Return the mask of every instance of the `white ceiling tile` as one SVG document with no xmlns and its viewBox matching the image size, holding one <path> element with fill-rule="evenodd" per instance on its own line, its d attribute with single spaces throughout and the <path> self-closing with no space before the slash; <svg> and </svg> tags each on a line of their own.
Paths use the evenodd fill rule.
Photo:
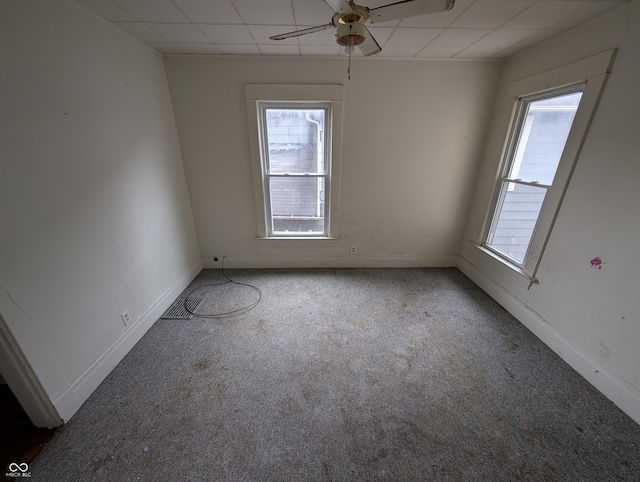
<svg viewBox="0 0 640 482">
<path fill-rule="evenodd" d="M 402 19 L 399 19 L 395 20 L 391 20 L 391 21 L 375 23 L 375 26 L 380 27 L 391 27 L 395 28 L 396 27 L 400 24 L 401 20 Z"/>
<path fill-rule="evenodd" d="M 183 43 L 178 43 L 173 44 L 184 53 L 187 54 L 211 54 L 213 55 L 222 53 L 215 45 L 211 44 L 205 44 Z"/>
<path fill-rule="evenodd" d="M 231 24 L 241 24 L 242 20 L 230 0 L 172 0 L 175 5 L 194 23 Z"/>
<path fill-rule="evenodd" d="M 396 47 L 386 45 L 378 55 L 378 57 L 403 57 L 401 58 L 411 57 L 415 56 L 421 49 L 420 47 Z"/>
<path fill-rule="evenodd" d="M 256 25 L 264 24 L 269 25 L 293 25 L 295 24 L 290 0 L 264 0 L 260 1 L 250 0 L 233 0 L 234 3 L 244 23 Z"/>
<path fill-rule="evenodd" d="M 441 12 L 402 19 L 399 26 L 404 27 L 416 27 L 439 28 L 443 28 L 447 27 L 469 7 L 475 0 L 456 0 L 453 9 L 445 12 Z"/>
<path fill-rule="evenodd" d="M 481 50 L 485 49 L 494 51 L 496 52 L 507 48 L 539 33 L 541 30 L 513 30 L 499 29 L 490 33 L 471 46 L 470 48 L 474 50 Z"/>
<path fill-rule="evenodd" d="M 215 44 L 251 44 L 255 43 L 253 38 L 245 25 L 213 25 L 207 24 L 205 25 L 198 25 L 198 28 Z"/>
<path fill-rule="evenodd" d="M 565 29 L 560 29 L 555 28 L 549 29 L 540 30 L 535 34 L 529 37 L 528 37 L 517 43 L 514 43 L 514 46 L 523 46 L 528 48 L 530 46 L 538 43 L 546 39 L 556 36 L 565 31 Z"/>
<path fill-rule="evenodd" d="M 310 25 L 308 26 L 322 25 L 331 22 L 333 11 L 325 2 L 316 0 L 297 0 L 293 3 L 296 25 Z"/>
<path fill-rule="evenodd" d="M 377 41 L 379 45 L 384 46 L 395 29 L 387 27 L 369 27 L 368 29 Z"/>
<path fill-rule="evenodd" d="M 435 47 L 444 48 L 448 47 L 461 49 L 469 46 L 491 32 L 491 30 L 485 29 L 455 29 L 451 28 L 445 30 L 428 45 L 430 47 Z"/>
<path fill-rule="evenodd" d="M 301 45 L 324 46 L 336 46 L 335 29 L 330 29 L 323 31 L 305 35 L 298 37 L 298 43 Z M 305 27 L 299 27 L 302 28 L 307 28 Z"/>
<path fill-rule="evenodd" d="M 223 54 L 230 55 L 260 55 L 261 53 L 257 45 L 232 45 L 223 44 L 219 45 L 216 45 Z"/>
<path fill-rule="evenodd" d="M 194 24 L 169 24 L 149 23 L 147 25 L 162 36 L 167 41 L 174 43 L 210 43 L 210 41 Z"/>
<path fill-rule="evenodd" d="M 168 40 L 161 36 L 156 32 L 143 23 L 137 22 L 114 22 L 113 24 L 132 35 L 140 40 L 144 42 L 165 42 Z"/>
<path fill-rule="evenodd" d="M 341 54 L 341 49 L 338 45 L 330 46 L 308 45 L 300 45 L 300 50 L 302 55 L 312 55 L 331 56 L 337 56 Z"/>
<path fill-rule="evenodd" d="M 575 1 L 565 1 L 555 0 L 553 1 L 540 1 L 531 6 L 501 26 L 501 28 L 514 29 L 542 29 L 551 27 L 555 24 L 572 16 L 580 11 L 588 8 L 591 2 Z"/>
<path fill-rule="evenodd" d="M 498 55 L 498 54 L 504 50 L 500 48 L 468 48 L 470 49 L 465 49 L 452 57 L 458 59 L 488 59 Z M 494 57 L 497 58 L 502 58 L 500 57 Z"/>
<path fill-rule="evenodd" d="M 587 8 L 568 18 L 554 25 L 554 28 L 568 28 L 576 26 L 607 11 L 620 6 L 622 2 L 616 1 L 598 1 L 594 3 L 589 1 L 590 5 Z"/>
<path fill-rule="evenodd" d="M 263 55 L 300 55 L 300 48 L 296 45 L 258 45 L 258 46 Z"/>
<path fill-rule="evenodd" d="M 119 6 L 109 1 L 101 0 L 75 0 L 77 4 L 85 7 L 104 19 L 111 21 L 134 21 L 135 18 Z"/>
<path fill-rule="evenodd" d="M 416 56 L 418 58 L 450 58 L 459 52 L 460 52 L 461 48 L 436 48 L 428 47 L 421 50 Z"/>
<path fill-rule="evenodd" d="M 424 47 L 443 31 L 440 29 L 428 29 L 406 28 L 397 28 L 386 43 L 386 46 L 399 47 Z"/>
<path fill-rule="evenodd" d="M 294 37 L 282 40 L 272 40 L 268 37 L 297 30 L 299 29 L 293 25 L 246 25 L 257 44 L 267 45 L 271 44 L 276 45 L 276 44 L 283 45 L 298 45 L 298 41 L 296 37 Z M 317 34 L 308 34 L 312 36 Z"/>
<path fill-rule="evenodd" d="M 168 54 L 179 54 L 183 52 L 171 43 L 163 42 L 151 42 L 147 44 L 153 48 L 161 53 Z"/>
<path fill-rule="evenodd" d="M 461 28 L 496 28 L 503 24 L 534 3 L 533 1 L 508 0 L 477 0 L 451 24 L 452 27 Z"/>
<path fill-rule="evenodd" d="M 189 21 L 170 0 L 114 0 L 112 1 L 121 7 L 137 19 L 144 22 L 188 23 Z"/>
</svg>

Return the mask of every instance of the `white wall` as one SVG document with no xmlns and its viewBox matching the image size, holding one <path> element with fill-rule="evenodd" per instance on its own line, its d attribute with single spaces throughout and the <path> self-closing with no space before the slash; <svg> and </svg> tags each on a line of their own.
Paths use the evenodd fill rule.
<svg viewBox="0 0 640 482">
<path fill-rule="evenodd" d="M 506 134 L 504 128 L 510 105 L 506 92 L 511 82 L 614 48 L 619 49 L 612 71 L 561 207 L 538 271 L 539 284 L 527 289 L 527 283 L 498 271 L 497 263 L 481 253 L 469 241 L 463 244 L 460 268 L 497 299 L 598 388 L 640 423 L 640 199 L 640 142 L 638 116 L 640 109 L 640 4 L 635 2 L 595 22 L 569 32 L 507 62 L 504 69 L 482 167 L 465 238 L 478 241 L 497 172 L 501 148 Z M 591 268 L 590 260 L 601 257 L 604 263 L 601 270 Z"/>
<path fill-rule="evenodd" d="M 0 315 L 62 419 L 67 420 L 200 269 L 201 264 L 162 58 L 158 53 L 74 5 L 61 0 L 13 1 L 0 2 L 0 89 L 2 93 L 0 111 Z M 119 315 L 127 309 L 134 321 L 126 328 Z"/>
<path fill-rule="evenodd" d="M 352 80 L 347 81 L 347 58 L 323 59 L 277 58 L 197 58 L 167 57 L 165 62 L 199 242 L 206 267 L 220 266 L 210 257 L 227 255 L 228 266 L 455 266 L 469 203 L 501 68 L 501 63 L 428 61 L 356 60 L 352 66 Z M 245 83 L 318 84 L 345 84 L 340 201 L 340 240 L 330 247 L 263 246 L 258 243 L 244 88 Z M 349 255 L 350 245 L 357 245 L 357 255 Z"/>
</svg>

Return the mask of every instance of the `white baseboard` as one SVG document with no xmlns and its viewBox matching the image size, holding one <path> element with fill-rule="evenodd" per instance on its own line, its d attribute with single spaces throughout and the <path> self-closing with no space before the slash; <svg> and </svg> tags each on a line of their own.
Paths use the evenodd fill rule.
<svg viewBox="0 0 640 482">
<path fill-rule="evenodd" d="M 561 332 L 521 301 L 479 270 L 465 259 L 461 257 L 458 264 L 458 268 L 484 291 L 501 305 L 582 376 L 635 421 L 640 424 L 640 393 L 637 388 L 632 385 L 609 367 L 601 362 Z"/>
<path fill-rule="evenodd" d="M 203 268 L 202 260 L 198 259 L 193 265 L 170 286 L 149 306 L 142 315 L 131 323 L 128 329 L 94 362 L 90 368 L 86 371 L 66 390 L 53 401 L 55 407 L 65 423 L 68 421 L 115 367 L 169 307 L 171 304 L 190 283 Z"/>
<path fill-rule="evenodd" d="M 299 256 L 265 257 L 238 257 L 226 256 L 224 262 L 224 267 L 231 269 L 260 268 L 408 268 L 431 267 L 456 267 L 458 262 L 458 256 L 432 257 L 402 256 L 368 256 L 348 255 L 346 256 Z M 204 269 L 221 269 L 221 257 L 216 261 L 211 257 L 203 257 Z"/>
</svg>

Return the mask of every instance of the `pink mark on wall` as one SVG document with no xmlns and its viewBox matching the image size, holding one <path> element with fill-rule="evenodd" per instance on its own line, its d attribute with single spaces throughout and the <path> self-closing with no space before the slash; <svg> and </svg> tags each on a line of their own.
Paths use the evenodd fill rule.
<svg viewBox="0 0 640 482">
<path fill-rule="evenodd" d="M 601 351 L 600 349 L 600 354 L 602 358 L 608 358 L 610 355 L 610 351 L 607 346 L 606 346 L 601 342 L 600 341 Z"/>
<path fill-rule="evenodd" d="M 598 269 L 598 270 L 602 269 L 602 266 L 604 263 L 600 257 L 594 257 L 590 262 L 592 268 L 594 269 Z"/>
</svg>

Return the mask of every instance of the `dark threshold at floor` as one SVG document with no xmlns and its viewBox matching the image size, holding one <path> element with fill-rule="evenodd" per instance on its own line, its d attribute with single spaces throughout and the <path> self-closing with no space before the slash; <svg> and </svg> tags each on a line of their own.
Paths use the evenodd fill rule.
<svg viewBox="0 0 640 482">
<path fill-rule="evenodd" d="M 31 463 L 41 450 L 53 437 L 55 430 L 42 429 L 34 426 L 7 385 L 0 383 L 0 473 L 4 478 L 6 473 L 10 473 L 9 465 L 13 463 L 22 464 Z"/>
</svg>

